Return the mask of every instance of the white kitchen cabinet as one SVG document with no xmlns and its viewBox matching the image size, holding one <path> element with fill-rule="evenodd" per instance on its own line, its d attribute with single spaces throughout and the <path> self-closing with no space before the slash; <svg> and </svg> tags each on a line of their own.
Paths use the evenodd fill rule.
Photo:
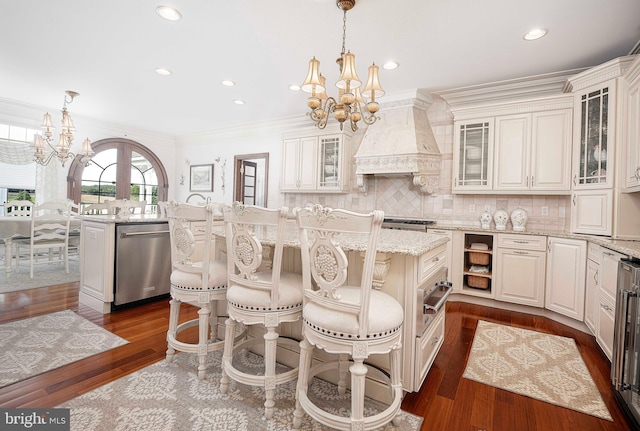
<svg viewBox="0 0 640 431">
<path fill-rule="evenodd" d="M 297 137 L 290 137 L 283 140 L 283 167 L 281 192 L 347 192 L 349 184 L 349 152 L 350 136 L 345 133 L 325 135 Z"/>
<path fill-rule="evenodd" d="M 640 126 L 639 122 L 640 116 L 640 57 L 637 59 L 629 69 L 625 77 L 627 80 L 627 85 L 625 98 L 626 106 L 625 118 L 626 118 L 625 132 L 623 137 L 624 143 L 624 153 L 622 167 L 624 171 L 624 186 L 626 192 L 640 192 Z"/>
<path fill-rule="evenodd" d="M 531 191 L 553 193 L 570 191 L 571 163 L 572 112 L 569 108 L 508 116 L 496 117 L 495 123 L 494 170 L 493 188 L 497 192 L 509 191 L 514 192 Z"/>
<path fill-rule="evenodd" d="M 546 236 L 535 236 L 511 234 L 498 234 L 498 245 L 494 267 L 494 284 L 497 300 L 538 307 L 544 307 L 544 294 L 546 259 Z"/>
<path fill-rule="evenodd" d="M 283 158 L 282 191 L 292 191 L 296 192 L 316 190 L 318 166 L 318 136 L 309 137 L 285 139 L 283 145 Z"/>
<path fill-rule="evenodd" d="M 573 175 L 573 190 L 587 190 L 612 187 L 613 177 L 612 172 L 614 165 L 614 157 L 616 84 L 616 80 L 609 80 L 600 84 L 583 89 L 575 93 L 575 117 Z"/>
<path fill-rule="evenodd" d="M 599 235 L 612 235 L 613 221 L 613 189 L 598 189 L 600 190 L 576 191 L 572 195 L 571 218 L 571 231 L 575 233 L 579 233 Z"/>
<path fill-rule="evenodd" d="M 596 340 L 610 361 L 612 358 L 614 335 L 615 319 L 615 303 L 606 298 L 602 295 L 598 295 L 598 325 L 596 335 Z"/>
<path fill-rule="evenodd" d="M 81 227 L 81 248 L 83 255 L 81 259 L 81 275 L 79 297 L 79 302 L 105 314 L 110 312 L 111 302 L 113 302 L 115 239 L 115 233 L 114 224 L 94 222 L 83 220 Z"/>
<path fill-rule="evenodd" d="M 584 314 L 586 260 L 586 242 L 583 240 L 552 237 L 548 241 L 545 299 L 545 308 L 583 322 Z"/>
<path fill-rule="evenodd" d="M 591 332 L 592 334 L 596 335 L 597 331 L 599 290 L 600 264 L 592 259 L 588 259 L 586 266 L 585 306 L 584 322 Z M 591 248 L 591 244 L 589 244 L 589 248 Z"/>
<path fill-rule="evenodd" d="M 603 295 L 608 298 L 611 302 L 615 303 L 617 290 L 618 266 L 620 259 L 628 257 L 626 255 L 610 250 L 606 248 L 602 248 L 601 279 L 600 290 Z"/>
<path fill-rule="evenodd" d="M 452 187 L 454 192 L 485 191 L 492 191 L 493 139 L 493 118 L 484 118 L 467 121 L 455 121 L 453 172 L 453 183 Z"/>
</svg>

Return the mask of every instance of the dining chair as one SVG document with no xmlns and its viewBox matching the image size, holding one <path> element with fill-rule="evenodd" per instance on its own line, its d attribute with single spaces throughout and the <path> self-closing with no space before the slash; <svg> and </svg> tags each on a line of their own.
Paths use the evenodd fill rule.
<svg viewBox="0 0 640 431">
<path fill-rule="evenodd" d="M 206 375 L 206 359 L 208 352 L 224 348 L 222 337 L 218 337 L 218 303 L 226 304 L 227 282 L 227 262 L 215 260 L 212 237 L 212 222 L 215 203 L 204 206 L 173 202 L 166 205 L 170 235 L 172 270 L 170 278 L 170 312 L 167 336 L 168 348 L 166 354 L 166 362 L 172 362 L 176 351 L 198 354 L 198 378 L 202 380 Z M 198 307 L 198 318 L 179 324 L 180 307 L 183 302 Z M 180 332 L 194 326 L 198 326 L 198 343 L 193 343 L 180 340 Z"/>
<path fill-rule="evenodd" d="M 16 271 L 19 267 L 21 258 L 28 255 L 22 255 L 20 249 L 24 247 L 28 249 L 28 253 L 30 268 L 30 278 L 33 278 L 34 265 L 41 264 L 64 263 L 66 273 L 69 273 L 69 235 L 72 210 L 72 201 L 64 202 L 46 202 L 33 208 L 31 215 L 31 223 L 30 238 L 14 240 L 16 248 Z M 54 260 L 51 252 L 54 248 L 59 250 L 58 259 Z M 46 250 L 46 260 L 39 260 L 44 254 Z"/>
<path fill-rule="evenodd" d="M 34 205 L 31 201 L 25 200 L 12 200 L 3 204 L 4 208 L 4 216 L 30 216 Z"/>
<path fill-rule="evenodd" d="M 83 206 L 81 211 L 83 215 L 92 215 L 109 214 L 109 210 L 108 206 L 106 202 L 102 203 L 98 203 L 88 204 Z"/>
<path fill-rule="evenodd" d="M 391 296 L 380 290 L 372 289 L 377 244 L 384 213 L 378 210 L 365 214 L 315 205 L 294 210 L 300 231 L 304 300 L 301 349 L 294 416 L 294 427 L 299 429 L 305 412 L 320 423 L 339 430 L 371 430 L 382 426 L 394 420 L 399 412 L 402 398 L 401 368 L 401 338 L 404 314 L 402 306 Z M 349 418 L 326 411 L 308 395 L 309 382 L 318 374 L 331 369 L 338 370 L 338 394 L 345 395 L 347 370 L 351 375 L 351 410 Z M 364 417 L 365 378 L 368 373 L 390 386 L 391 402 L 382 412 Z M 365 248 L 360 272 L 358 268 L 350 268 L 346 253 L 340 246 L 340 236 L 351 235 L 362 239 Z M 389 354 L 390 377 L 380 369 L 363 364 L 373 354 Z M 324 352 L 327 360 L 312 366 L 314 347 Z M 348 366 L 348 356 L 353 362 Z"/>
<path fill-rule="evenodd" d="M 282 256 L 288 209 L 284 207 L 277 209 L 272 209 L 236 203 L 224 209 L 225 230 L 229 285 L 227 292 L 227 309 L 229 317 L 226 322 L 225 344 L 222 363 L 221 393 L 227 393 L 230 380 L 252 386 L 265 388 L 265 417 L 269 419 L 273 417 L 275 404 L 274 398 L 276 385 L 296 379 L 298 370 L 295 368 L 276 374 L 276 351 L 278 344 L 288 344 L 295 349 L 299 343 L 295 340 L 279 336 L 278 330 L 280 323 L 298 321 L 301 316 L 302 302 L 301 275 L 282 271 Z M 264 347 L 264 374 L 256 375 L 239 369 L 233 360 L 235 353 L 253 346 Z M 250 327 L 263 327 L 265 331 L 262 337 L 253 337 L 236 344 L 233 335 L 238 322 Z M 262 245 L 260 240 L 266 237 L 274 245 L 267 247 Z"/>
<path fill-rule="evenodd" d="M 115 200 L 110 200 L 106 201 L 107 206 L 109 214 L 116 215 L 120 217 L 127 217 L 133 214 L 145 214 L 146 204 L 146 200 L 140 201 L 134 201 L 126 199 L 117 199 Z"/>
</svg>

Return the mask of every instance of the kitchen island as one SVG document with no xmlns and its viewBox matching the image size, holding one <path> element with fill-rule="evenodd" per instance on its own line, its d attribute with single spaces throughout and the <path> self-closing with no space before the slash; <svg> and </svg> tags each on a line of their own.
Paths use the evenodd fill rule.
<svg viewBox="0 0 640 431">
<path fill-rule="evenodd" d="M 444 330 L 445 312 L 443 308 L 424 314 L 423 301 L 426 293 L 434 289 L 436 282 L 446 281 L 448 264 L 446 257 L 448 237 L 420 232 L 382 229 L 379 237 L 373 286 L 392 296 L 403 306 L 404 314 L 402 357 L 402 373 L 403 389 L 407 392 L 414 392 L 419 390 L 444 340 Z M 335 238 L 341 245 L 349 260 L 348 282 L 356 285 L 362 270 L 362 258 L 361 253 L 366 247 L 366 237 L 342 234 Z M 301 272 L 300 245 L 296 223 L 290 222 L 287 227 L 287 231 L 284 243 L 283 271 Z M 367 395 L 382 401 L 388 401 L 388 386 L 371 380 L 367 387 Z M 282 326 L 280 335 L 301 339 L 301 322 Z M 273 246 L 275 242 L 275 232 L 268 229 L 257 233 L 263 246 Z M 284 348 L 280 356 L 287 365 L 297 366 L 297 352 L 286 352 Z M 387 355 L 371 356 L 369 362 L 384 369 L 388 369 Z M 224 257 L 226 250 L 225 241 L 216 241 L 218 248 L 216 255 Z M 224 238 L 224 228 L 214 228 L 214 235 Z"/>
</svg>

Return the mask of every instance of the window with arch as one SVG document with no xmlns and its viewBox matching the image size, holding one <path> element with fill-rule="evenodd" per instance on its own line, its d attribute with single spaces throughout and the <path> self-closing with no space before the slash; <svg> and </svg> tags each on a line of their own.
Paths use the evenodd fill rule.
<svg viewBox="0 0 640 431">
<path fill-rule="evenodd" d="M 125 199 L 140 201 L 146 200 L 148 209 L 153 210 L 159 201 L 167 200 L 168 179 L 164 167 L 157 156 L 150 150 L 144 146 L 132 140 L 115 138 L 98 141 L 92 145 L 95 154 L 90 165 L 85 167 L 75 161 L 69 170 L 68 185 L 68 198 L 82 205 L 105 202 L 106 200 Z"/>
</svg>

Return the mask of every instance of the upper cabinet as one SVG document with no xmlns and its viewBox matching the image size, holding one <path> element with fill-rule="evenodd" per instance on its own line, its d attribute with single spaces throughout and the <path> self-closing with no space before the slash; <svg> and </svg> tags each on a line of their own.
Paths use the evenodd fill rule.
<svg viewBox="0 0 640 431">
<path fill-rule="evenodd" d="M 507 116 L 495 117 L 494 177 L 493 187 L 495 191 L 531 191 L 548 193 L 553 192 L 568 193 L 570 189 L 570 168 L 572 109 L 562 109 Z"/>
<path fill-rule="evenodd" d="M 575 94 L 576 102 L 575 119 L 575 141 L 573 171 L 573 184 L 575 190 L 612 187 L 612 169 L 607 169 L 612 163 L 608 163 L 609 159 L 614 160 L 615 132 L 615 114 L 616 84 L 614 80 L 610 80 L 604 83 L 584 89 Z"/>
<path fill-rule="evenodd" d="M 281 191 L 298 193 L 305 192 L 325 193 L 342 192 L 348 191 L 349 181 L 349 159 L 350 135 L 343 133 L 306 136 L 294 136 L 286 137 L 283 141 L 283 167 Z"/>
<path fill-rule="evenodd" d="M 626 192 L 640 192 L 640 56 L 630 67 L 625 75 L 626 80 L 625 104 L 625 111 L 624 115 L 626 119 L 623 132 L 623 161 L 622 165 L 623 173 L 623 186 Z"/>
<path fill-rule="evenodd" d="M 571 161 L 573 134 L 573 95 L 562 92 L 568 78 L 573 75 L 570 71 L 566 71 L 449 90 L 438 93 L 448 104 L 454 117 L 453 177 L 452 187 L 453 193 L 530 194 L 571 194 Z"/>
<path fill-rule="evenodd" d="M 490 191 L 492 187 L 492 170 L 493 158 L 492 154 L 493 144 L 493 118 L 487 118 L 468 121 L 456 122 L 455 127 L 456 131 L 454 149 L 454 157 L 453 174 L 454 182 L 453 191 Z"/>
</svg>

